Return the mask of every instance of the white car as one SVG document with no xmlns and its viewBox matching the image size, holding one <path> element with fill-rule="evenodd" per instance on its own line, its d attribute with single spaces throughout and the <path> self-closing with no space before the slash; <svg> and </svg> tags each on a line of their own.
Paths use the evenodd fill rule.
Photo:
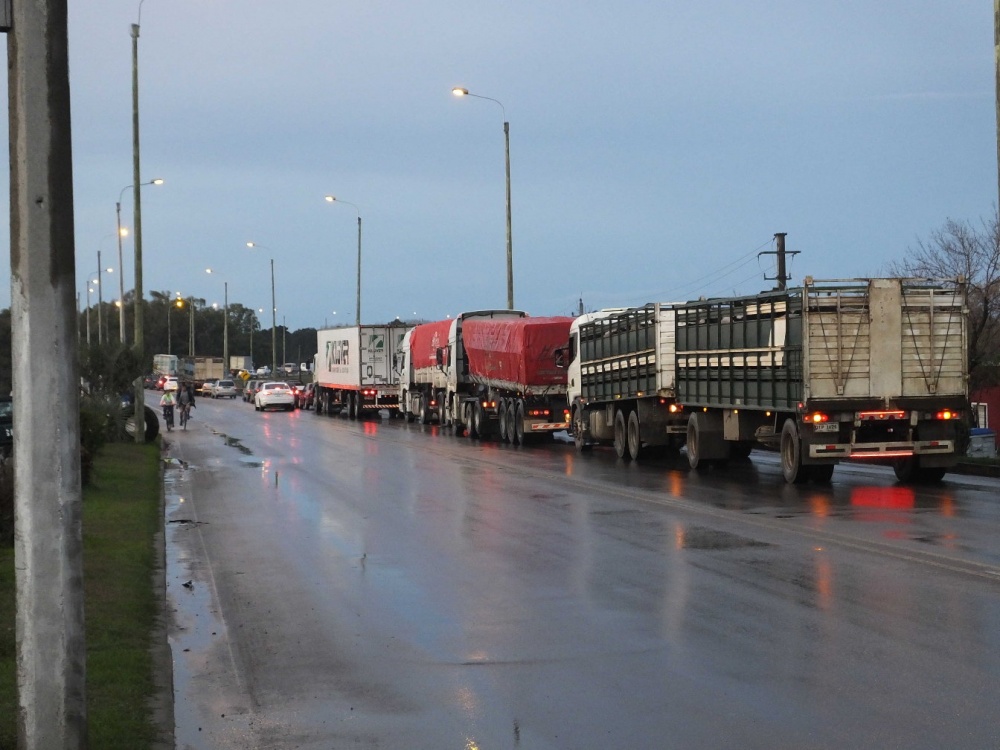
<svg viewBox="0 0 1000 750">
<path fill-rule="evenodd" d="M 292 411 L 295 407 L 294 395 L 290 386 L 284 382 L 267 382 L 262 384 L 255 396 L 255 410 L 263 411 L 269 408 L 281 408 Z"/>
<path fill-rule="evenodd" d="M 163 386 L 163 392 L 172 391 L 176 392 L 178 389 L 178 378 L 174 376 L 168 376 L 165 380 Z"/>
<path fill-rule="evenodd" d="M 233 399 L 237 398 L 237 389 L 233 380 L 227 380 L 223 379 L 214 382 L 209 394 L 213 399 L 223 398 L 227 397 Z"/>
<path fill-rule="evenodd" d="M 205 396 L 211 395 L 212 389 L 217 381 L 215 380 L 206 380 L 197 391 L 202 395 Z"/>
</svg>

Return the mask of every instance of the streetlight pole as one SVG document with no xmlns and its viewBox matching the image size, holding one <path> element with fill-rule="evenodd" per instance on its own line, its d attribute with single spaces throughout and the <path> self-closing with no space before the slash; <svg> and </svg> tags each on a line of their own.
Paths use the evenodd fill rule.
<svg viewBox="0 0 1000 750">
<path fill-rule="evenodd" d="M 228 372 L 230 368 L 229 357 L 228 334 L 228 281 L 224 281 L 224 303 L 223 310 L 224 314 L 223 358 L 224 371 Z M 210 275 L 214 272 L 212 268 L 207 268 L 206 273 Z M 214 306 L 217 308 L 217 302 Z"/>
<path fill-rule="evenodd" d="M 91 344 L 90 310 L 91 308 L 90 296 L 92 291 L 91 283 L 91 279 L 95 274 L 90 274 L 87 278 L 87 300 L 86 323 L 86 337 L 88 348 Z M 101 275 L 97 273 L 98 281 Z"/>
<path fill-rule="evenodd" d="M 224 281 L 224 329 L 223 350 L 224 372 L 229 372 L 230 370 L 228 328 L 228 282 Z"/>
<path fill-rule="evenodd" d="M 140 32 L 142 0 L 140 0 L 137 12 L 137 22 L 131 25 L 132 53 L 132 130 L 133 152 L 134 272 L 135 276 L 134 293 L 134 346 L 137 359 L 144 368 L 145 353 L 143 307 L 142 258 L 141 200 L 139 109 L 138 70 L 138 41 Z M 140 444 L 145 441 L 145 430 L 140 428 L 141 421 L 138 417 L 138 407 L 144 403 L 145 396 L 141 377 L 137 377 L 134 383 L 134 402 L 136 406 L 135 428 L 134 432 L 135 442 Z"/>
<path fill-rule="evenodd" d="M 275 293 L 274 270 L 274 262 L 273 257 L 270 260 L 271 286 L 271 290 L 272 304 L 271 308 L 272 314 L 272 357 L 271 370 L 272 376 L 276 371 L 277 367 L 276 354 L 276 314 Z M 249 240 L 246 244 L 249 248 L 271 249 Z"/>
<path fill-rule="evenodd" d="M 362 235 L 362 220 L 359 207 L 354 204 L 331 195 L 326 195 L 325 200 L 331 203 L 341 203 L 353 207 L 357 213 L 357 280 L 356 303 L 356 325 L 361 326 L 361 257 Z"/>
<path fill-rule="evenodd" d="M 493 101 L 500 106 L 504 116 L 505 156 L 506 188 L 506 233 L 507 277 L 507 299 L 508 309 L 514 309 L 513 292 L 512 230 L 511 215 L 511 188 L 509 134 L 509 125 L 504 106 L 499 100 L 471 93 L 465 88 L 457 87 L 452 90 L 453 95 L 460 97 L 467 96 Z"/>
<path fill-rule="evenodd" d="M 128 230 L 121 225 L 121 204 L 125 191 L 133 187 L 133 185 L 127 185 L 120 192 L 119 198 L 116 204 L 116 215 L 118 242 L 119 286 L 121 304 L 119 311 L 121 338 L 121 343 L 125 345 L 126 339 L 124 331 L 125 327 L 124 298 L 124 273 L 122 243 L 122 238 L 128 234 Z M 160 178 L 156 178 L 147 182 L 141 184 L 141 186 L 150 185 L 158 185 L 163 184 L 164 180 Z M 138 299 L 133 305 L 138 308 Z"/>
</svg>

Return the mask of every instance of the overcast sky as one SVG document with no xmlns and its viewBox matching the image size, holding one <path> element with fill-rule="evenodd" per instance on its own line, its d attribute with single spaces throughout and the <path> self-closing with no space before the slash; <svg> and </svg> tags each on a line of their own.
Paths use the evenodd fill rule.
<svg viewBox="0 0 1000 750">
<path fill-rule="evenodd" d="M 506 306 L 503 113 L 510 122 L 515 306 L 534 315 L 569 314 L 581 296 L 587 309 L 758 291 L 772 285 L 772 234 L 787 231 L 793 279 L 874 276 L 949 218 L 977 222 L 993 212 L 997 197 L 992 4 L 983 0 L 872 0 L 825 3 L 779 0 L 471 2 L 144 0 L 139 47 L 142 176 L 166 184 L 143 189 L 144 290 L 178 291 L 221 303 L 227 281 L 230 302 L 270 308 L 270 259 L 274 259 L 277 317 L 291 328 L 354 323 L 358 215 L 352 206 L 325 203 L 327 193 L 358 205 L 363 220 L 362 319 L 374 323 L 395 317 L 437 319 L 469 309 Z M 77 279 L 82 298 L 102 252 L 105 300 L 118 297 L 115 202 L 132 180 L 130 27 L 140 8 L 136 0 L 69 2 Z M 133 288 L 132 238 L 125 243 L 125 288 Z M 451 96 L 455 85 L 501 102 Z M 132 226 L 131 190 L 123 200 L 123 223 Z"/>
</svg>

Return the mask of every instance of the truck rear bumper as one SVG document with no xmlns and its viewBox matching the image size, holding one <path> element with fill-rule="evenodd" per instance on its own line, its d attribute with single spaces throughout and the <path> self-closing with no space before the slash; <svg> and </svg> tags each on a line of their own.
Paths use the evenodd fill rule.
<svg viewBox="0 0 1000 750">
<path fill-rule="evenodd" d="M 914 455 L 946 455 L 955 453 L 955 440 L 929 440 L 927 441 L 874 443 L 858 444 L 809 444 L 809 458 L 842 458 L 846 459 L 887 458 L 907 457 Z"/>
<path fill-rule="evenodd" d="M 528 426 L 531 432 L 552 432 L 562 430 L 568 430 L 570 426 L 570 422 L 561 422 L 559 423 L 533 423 Z"/>
</svg>

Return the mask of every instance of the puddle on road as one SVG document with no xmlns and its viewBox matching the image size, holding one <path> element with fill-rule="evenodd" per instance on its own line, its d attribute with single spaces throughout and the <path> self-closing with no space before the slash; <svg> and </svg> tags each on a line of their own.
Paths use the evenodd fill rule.
<svg viewBox="0 0 1000 750">
<path fill-rule="evenodd" d="M 241 439 L 233 437 L 217 431 L 212 431 L 223 439 L 225 445 L 235 449 L 241 453 L 240 462 L 243 465 L 250 468 L 259 468 L 264 466 L 264 460 L 254 457 L 253 451 L 242 443 Z"/>
<path fill-rule="evenodd" d="M 768 543 L 731 533 L 703 527 L 692 527 L 681 531 L 679 535 L 680 547 L 687 549 L 714 550 L 723 550 L 752 547 L 766 547 L 773 546 Z"/>
</svg>

